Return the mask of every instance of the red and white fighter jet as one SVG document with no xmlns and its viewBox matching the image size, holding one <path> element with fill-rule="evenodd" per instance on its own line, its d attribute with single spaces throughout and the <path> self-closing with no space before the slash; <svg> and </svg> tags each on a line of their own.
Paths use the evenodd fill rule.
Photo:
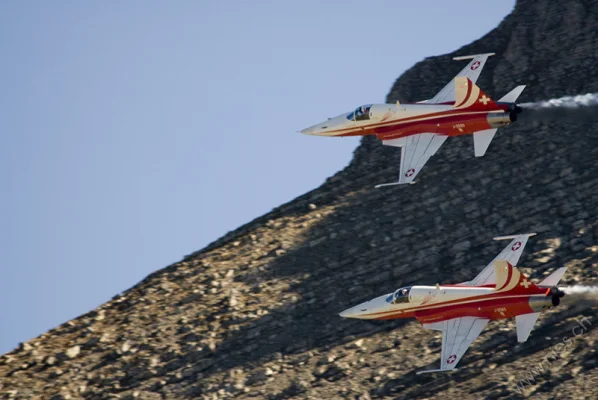
<svg viewBox="0 0 598 400">
<path fill-rule="evenodd" d="M 489 321 L 516 317 L 517 342 L 526 342 L 541 311 L 558 305 L 565 293 L 556 287 L 567 267 L 560 268 L 538 284 L 533 283 L 515 268 L 528 238 L 536 234 L 523 234 L 514 236 L 500 237 L 494 240 L 512 239 L 511 243 L 477 276 L 473 280 L 454 285 L 418 286 L 408 286 L 343 311 L 339 316 L 347 318 L 370 319 L 381 320 L 416 317 L 426 329 L 443 331 L 441 369 L 417 372 L 419 373 L 446 371 L 453 370 L 472 342 L 478 337 Z"/>
<path fill-rule="evenodd" d="M 398 182 L 377 185 L 377 187 L 407 183 L 411 183 L 431 156 L 435 154 L 449 136 L 473 134 L 475 156 L 480 157 L 484 155 L 498 128 L 509 125 L 517 119 L 517 114 L 522 110 L 515 102 L 526 86 L 518 86 L 496 103 L 475 84 L 487 60 L 491 53 L 453 58 L 457 60 L 473 59 L 466 67 L 433 98 L 413 104 L 400 103 L 392 104 L 370 104 L 359 107 L 351 113 L 345 113 L 305 129 L 301 133 L 319 136 L 353 136 L 376 135 L 384 145 L 402 147 L 400 173 Z"/>
</svg>

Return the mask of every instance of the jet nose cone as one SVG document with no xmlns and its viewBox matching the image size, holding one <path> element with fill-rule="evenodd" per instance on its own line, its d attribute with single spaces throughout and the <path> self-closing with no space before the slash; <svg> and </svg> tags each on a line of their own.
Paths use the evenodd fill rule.
<svg viewBox="0 0 598 400">
<path fill-rule="evenodd" d="M 338 122 L 334 120 L 329 120 L 324 122 L 311 126 L 300 131 L 301 133 L 309 135 L 322 136 L 329 136 L 329 130 L 335 128 L 339 126 Z"/>
<path fill-rule="evenodd" d="M 317 124 L 304 129 L 300 131 L 303 134 L 320 136 L 326 130 L 327 126 L 323 124 Z"/>
<path fill-rule="evenodd" d="M 362 313 L 367 311 L 367 309 L 362 306 L 357 306 L 345 310 L 340 313 L 339 316 L 343 318 L 359 318 Z"/>
</svg>

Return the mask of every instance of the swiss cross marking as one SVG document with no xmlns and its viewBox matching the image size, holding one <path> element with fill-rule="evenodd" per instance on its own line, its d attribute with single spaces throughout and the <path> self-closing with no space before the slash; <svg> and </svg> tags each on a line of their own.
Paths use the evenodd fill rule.
<svg viewBox="0 0 598 400">
<path fill-rule="evenodd" d="M 480 61 L 475 61 L 477 62 L 474 62 L 470 68 L 471 70 L 475 70 L 480 67 L 481 64 Z"/>
<path fill-rule="evenodd" d="M 453 364 L 456 360 L 457 359 L 456 355 L 452 354 L 454 355 L 449 356 L 447 360 L 448 365 L 449 364 Z"/>
<path fill-rule="evenodd" d="M 415 169 L 411 168 L 412 169 L 407 170 L 405 174 L 406 177 L 410 177 L 414 175 L 415 173 Z"/>
<path fill-rule="evenodd" d="M 487 103 L 491 100 L 485 95 L 483 95 L 479 100 L 479 102 L 484 103 L 482 104 L 487 105 Z"/>
<path fill-rule="evenodd" d="M 514 243 L 514 244 L 511 249 L 512 251 L 516 251 L 520 249 L 522 244 L 522 243 L 518 241 L 519 242 Z"/>
<path fill-rule="evenodd" d="M 531 284 L 527 279 L 524 279 L 520 284 L 520 285 L 525 287 L 526 290 Z"/>
</svg>

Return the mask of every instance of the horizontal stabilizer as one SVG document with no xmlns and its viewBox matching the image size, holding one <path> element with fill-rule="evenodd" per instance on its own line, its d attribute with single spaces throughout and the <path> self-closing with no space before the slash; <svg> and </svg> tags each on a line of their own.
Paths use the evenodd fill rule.
<svg viewBox="0 0 598 400">
<path fill-rule="evenodd" d="M 516 320 L 517 340 L 521 343 L 526 342 L 539 316 L 539 313 L 531 313 L 529 314 L 520 315 L 516 316 Z"/>
<path fill-rule="evenodd" d="M 474 149 L 475 157 L 480 157 L 484 156 L 491 142 L 497 131 L 497 129 L 489 129 L 487 130 L 478 131 L 473 133 L 474 145 Z"/>
<path fill-rule="evenodd" d="M 542 286 L 556 286 L 559 282 L 562 277 L 567 270 L 567 267 L 561 267 L 554 272 L 542 281 L 539 285 Z"/>
<path fill-rule="evenodd" d="M 525 88 L 527 86 L 523 85 L 521 85 L 516 87 L 507 94 L 500 99 L 499 102 L 507 102 L 511 103 L 515 102 Z"/>
</svg>

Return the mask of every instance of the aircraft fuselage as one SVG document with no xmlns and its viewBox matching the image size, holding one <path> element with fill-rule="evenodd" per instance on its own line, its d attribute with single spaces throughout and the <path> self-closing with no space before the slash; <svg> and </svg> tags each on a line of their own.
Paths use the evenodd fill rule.
<svg viewBox="0 0 598 400">
<path fill-rule="evenodd" d="M 435 322 L 467 316 L 486 318 L 492 320 L 511 318 L 519 315 L 537 312 L 554 306 L 552 288 L 538 287 L 535 293 L 499 292 L 495 291 L 494 285 L 487 287 L 471 287 L 455 285 L 456 286 L 415 286 L 408 288 L 408 298 L 402 303 L 394 304 L 396 292 L 385 295 L 343 311 L 340 316 L 350 318 L 384 320 L 403 318 L 415 318 L 424 323 Z"/>
<path fill-rule="evenodd" d="M 516 119 L 516 114 L 512 111 L 516 105 L 512 103 L 498 103 L 496 109 L 486 110 L 456 109 L 452 104 L 419 104 L 375 104 L 361 107 L 350 113 L 345 113 L 300 131 L 305 134 L 320 136 L 354 136 L 375 135 L 383 140 L 389 140 L 425 132 L 451 136 L 470 134 L 477 131 L 507 126 Z M 367 112 L 356 117 L 357 111 L 363 107 Z"/>
</svg>

